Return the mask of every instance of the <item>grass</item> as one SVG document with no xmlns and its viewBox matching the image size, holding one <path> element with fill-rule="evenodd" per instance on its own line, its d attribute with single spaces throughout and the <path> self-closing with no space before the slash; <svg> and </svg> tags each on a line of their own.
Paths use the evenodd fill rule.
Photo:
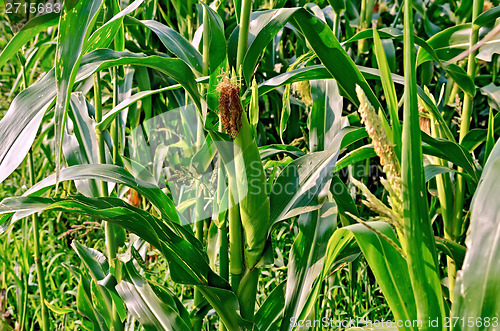
<svg viewBox="0 0 500 331">
<path fill-rule="evenodd" d="M 398 324 L 398 330 L 490 330 L 500 314 L 497 291 L 499 248 L 498 177 L 499 39 L 487 34 L 499 25 L 499 1 L 312 1 L 293 0 L 143 1 L 90 0 L 65 2 L 62 13 L 9 13 L 4 5 L 0 22 L 0 295 L 0 330 L 240 330 L 349 329 L 348 321 L 362 321 L 358 326 L 367 331 L 374 320 L 424 322 Z M 488 40 L 476 51 L 464 53 L 480 40 Z"/>
</svg>

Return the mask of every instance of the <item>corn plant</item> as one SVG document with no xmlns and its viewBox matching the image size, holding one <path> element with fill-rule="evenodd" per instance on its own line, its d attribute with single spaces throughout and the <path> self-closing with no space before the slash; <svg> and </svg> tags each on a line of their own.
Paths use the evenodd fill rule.
<svg viewBox="0 0 500 331">
<path fill-rule="evenodd" d="M 498 303 L 499 216 L 496 201 L 499 149 L 496 139 L 498 132 L 499 3 L 483 1 L 322 1 L 258 0 L 206 1 L 83 0 L 59 2 L 6 2 L 0 26 L 5 38 L 0 40 L 0 90 L 3 96 L 0 106 L 0 330 L 51 329 L 120 330 L 219 330 L 372 329 L 376 321 L 386 320 L 385 329 L 414 330 L 497 330 L 500 307 Z"/>
</svg>

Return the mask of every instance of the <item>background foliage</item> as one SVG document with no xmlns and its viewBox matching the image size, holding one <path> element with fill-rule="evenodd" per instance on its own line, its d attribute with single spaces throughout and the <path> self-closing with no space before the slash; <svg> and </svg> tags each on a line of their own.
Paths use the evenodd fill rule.
<svg viewBox="0 0 500 331">
<path fill-rule="evenodd" d="M 213 2 L 168 0 L 85 0 L 64 2 L 22 2 L 13 13 L 8 0 L 2 7 L 0 30 L 0 330 L 236 330 L 347 329 L 356 326 L 369 331 L 371 321 L 423 321 L 398 325 L 399 330 L 451 329 L 456 330 L 492 330 L 498 328 L 500 228 L 498 204 L 500 109 L 500 7 L 497 0 L 427 1 L 218 0 Z M 328 321 L 327 325 L 313 325 L 315 320 Z M 346 325 L 350 319 L 361 323 Z"/>
</svg>

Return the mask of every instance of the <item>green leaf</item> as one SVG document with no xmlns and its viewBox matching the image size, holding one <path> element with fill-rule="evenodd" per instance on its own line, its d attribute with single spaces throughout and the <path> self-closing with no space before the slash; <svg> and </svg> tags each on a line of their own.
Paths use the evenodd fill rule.
<svg viewBox="0 0 500 331">
<path fill-rule="evenodd" d="M 417 86 L 417 90 L 419 101 L 424 107 L 433 117 L 438 123 L 440 129 L 444 132 L 444 136 L 451 142 L 455 142 L 455 139 L 448 125 L 444 119 L 441 113 L 436 106 L 435 103 L 426 93 L 420 86 Z"/>
<path fill-rule="evenodd" d="M 333 234 L 329 240 L 328 243 L 324 261 L 321 272 L 314 284 L 314 285 L 308 296 L 303 309 L 298 317 L 298 320 L 305 320 L 310 314 L 317 302 L 323 282 L 331 273 L 332 266 L 336 265 L 336 264 L 348 261 L 352 261 L 359 256 L 360 252 L 354 240 L 353 241 L 354 236 L 349 232 L 344 232 L 337 230 Z"/>
<path fill-rule="evenodd" d="M 72 130 L 67 129 L 64 143 L 66 143 L 66 139 L 73 133 L 72 137 L 74 138 L 79 146 L 78 151 L 79 162 L 74 162 L 74 164 L 85 164 L 96 163 L 98 162 L 97 157 L 97 137 L 94 129 L 95 123 L 90 115 L 94 110 L 92 106 L 88 104 L 83 94 L 79 92 L 76 92 L 71 95 L 70 106 L 68 114 L 71 121 Z M 69 161 L 68 159 L 68 164 L 72 165 Z"/>
<path fill-rule="evenodd" d="M 384 222 L 379 221 L 367 223 L 379 233 L 376 233 L 362 224 L 356 224 L 336 230 L 346 236 L 349 232 L 353 234 L 369 265 L 396 320 L 411 321 L 417 320 L 417 310 L 409 272 L 407 262 L 396 249 L 378 234 L 382 234 L 399 246 L 399 243 L 390 225 Z M 418 330 L 414 327 L 404 327 L 399 330 Z"/>
<path fill-rule="evenodd" d="M 228 330 L 252 330 L 253 324 L 246 320 L 242 319 L 238 313 L 240 310 L 240 305 L 236 296 L 231 290 L 206 286 L 196 286 L 209 302 L 219 315 Z"/>
<path fill-rule="evenodd" d="M 322 151 L 329 148 L 329 146 L 334 140 L 334 138 L 341 128 L 342 124 L 341 120 L 343 100 L 339 93 L 339 89 L 335 80 L 310 80 L 311 90 L 311 96 L 313 100 L 312 106 L 310 110 L 308 121 L 309 137 L 309 149 L 311 152 Z"/>
<path fill-rule="evenodd" d="M 317 55 L 327 69 L 337 81 L 341 90 L 346 94 L 351 101 L 357 105 L 358 102 L 355 91 L 355 86 L 360 85 L 365 92 L 369 100 L 376 109 L 381 108 L 380 103 L 354 63 L 342 47 L 327 24 L 303 8 L 282 8 L 277 10 L 263 11 L 252 17 L 250 32 L 255 37 L 249 40 L 249 44 L 247 52 L 244 59 L 244 66 L 243 70 L 245 79 L 248 82 L 254 70 L 259 58 L 261 52 L 278 32 L 284 27 L 286 23 L 290 23 L 299 29 L 310 44 L 311 48 Z"/>
<path fill-rule="evenodd" d="M 404 245 L 407 256 L 409 274 L 416 304 L 416 316 L 411 309 L 407 318 L 398 318 L 405 320 L 415 320 L 428 321 L 429 318 L 443 320 L 445 313 L 433 231 L 429 214 L 423 170 L 422 140 L 419 120 L 416 77 L 416 64 L 414 51 L 413 12 L 411 0 L 406 0 L 404 8 L 404 75 L 405 79 L 404 98 L 401 169 L 402 181 L 402 201 L 404 232 Z M 427 330 L 431 326 L 424 324 L 421 330 Z M 392 297 L 385 294 L 387 300 Z"/>
<path fill-rule="evenodd" d="M 475 96 L 476 90 L 475 85 L 471 78 L 467 74 L 464 69 L 454 64 L 450 64 L 442 67 L 450 76 L 459 87 L 465 92 L 471 96 Z"/>
<path fill-rule="evenodd" d="M 59 177 L 60 165 L 60 160 L 63 132 L 66 120 L 66 114 L 72 90 L 83 53 L 83 47 L 95 23 L 99 11 L 103 2 L 102 0 L 93 0 L 89 1 L 80 1 L 73 6 L 69 10 L 67 5 L 61 14 L 59 25 L 59 34 L 56 55 L 55 75 L 56 81 L 57 93 L 55 109 L 55 149 L 56 177 Z"/>
<path fill-rule="evenodd" d="M 59 307 L 50 303 L 45 299 L 44 302 L 45 304 L 50 310 L 59 315 L 62 315 L 73 312 L 73 309 L 69 308 L 61 307 Z"/>
<path fill-rule="evenodd" d="M 344 129 L 346 132 L 343 139 L 342 138 L 341 149 L 342 150 L 345 148 L 347 148 L 356 142 L 360 140 L 368 137 L 368 133 L 366 131 L 364 127 L 345 127 Z"/>
<path fill-rule="evenodd" d="M 150 90 L 138 92 L 122 101 L 116 106 L 106 113 L 101 122 L 96 125 L 96 129 L 103 131 L 107 129 L 111 124 L 116 117 L 121 111 L 138 102 L 139 101 L 151 96 L 157 94 L 182 88 L 182 84 L 173 85 L 154 90 Z M 207 78 L 203 77 L 196 80 L 197 83 L 205 83 Z"/>
<path fill-rule="evenodd" d="M 281 86 L 289 84 L 300 81 L 332 78 L 331 74 L 326 69 L 323 65 L 311 65 L 313 66 L 304 67 L 288 71 L 284 73 L 271 78 L 259 84 L 258 88 L 259 96 L 261 96 Z M 250 102 L 249 94 L 246 94 L 243 99 L 244 104 Z"/>
<path fill-rule="evenodd" d="M 337 174 L 332 178 L 332 183 L 330 187 L 330 192 L 332 193 L 336 203 L 337 203 L 339 215 L 343 226 L 356 223 L 356 221 L 349 215 L 346 213 L 348 212 L 353 215 L 359 217 L 359 212 L 355 202 L 349 191 L 347 187 Z"/>
<path fill-rule="evenodd" d="M 351 152 L 342 157 L 335 166 L 334 172 L 338 172 L 348 166 L 367 159 L 372 157 L 376 157 L 377 155 L 374 150 L 373 146 L 363 146 Z"/>
<path fill-rule="evenodd" d="M 332 7 L 336 14 L 339 15 L 344 11 L 346 7 L 345 0 L 339 0 L 341 1 L 335 0 L 328 0 L 328 2 Z"/>
<path fill-rule="evenodd" d="M 488 10 L 483 12 L 474 20 L 474 24 L 477 25 L 481 26 L 485 26 L 496 21 L 500 16 L 500 7 L 496 6 L 491 9 Z"/>
<path fill-rule="evenodd" d="M 441 238 L 436 237 L 436 245 L 437 249 L 452 258 L 455 262 L 458 269 L 461 269 L 466 253 L 466 247 L 463 246 L 449 239 Z"/>
<path fill-rule="evenodd" d="M 446 173 L 454 172 L 454 170 L 447 167 L 435 164 L 430 164 L 424 167 L 425 177 L 425 182 L 427 182 L 431 179 L 441 174 Z"/>
<path fill-rule="evenodd" d="M 294 159 L 305 155 L 306 153 L 296 147 L 288 145 L 269 145 L 265 146 L 259 147 L 259 151 L 261 159 L 264 160 L 266 159 L 282 153 L 291 157 L 294 158 Z"/>
<path fill-rule="evenodd" d="M 37 212 L 39 208 L 69 211 L 95 216 L 121 226 L 137 235 L 162 251 L 172 265 L 173 272 L 172 277 L 175 281 L 183 283 L 202 284 L 207 283 L 209 269 L 206 257 L 202 252 L 200 243 L 195 239 L 191 232 L 178 225 L 167 220 L 161 221 L 144 211 L 129 205 L 121 199 L 113 198 L 88 198 L 81 196 L 76 196 L 71 198 L 61 199 L 55 199 L 32 197 L 7 198 L 3 200 L 0 209 L 0 213 L 22 210 L 29 212 Z"/>
<path fill-rule="evenodd" d="M 238 24 L 240 23 L 241 10 L 242 4 L 242 0 L 234 0 L 235 12 L 236 19 Z"/>
<path fill-rule="evenodd" d="M 248 43 L 248 47 L 243 62 L 243 75 L 247 84 L 251 84 L 251 77 L 259 60 L 261 52 L 270 43 L 273 38 L 284 26 L 297 9 L 295 8 L 280 8 L 282 9 L 262 11 L 258 12 L 258 17 L 252 16 L 249 31 L 249 36 L 254 36 L 249 38 Z"/>
<path fill-rule="evenodd" d="M 387 107 L 391 118 L 393 141 L 397 157 L 400 159 L 401 153 L 401 136 L 402 132 L 398 114 L 398 101 L 393 80 L 392 79 L 391 73 L 385 52 L 381 41 L 376 29 L 373 29 L 374 46 L 374 50 L 381 75 L 381 81 L 387 103 Z"/>
<path fill-rule="evenodd" d="M 295 318 L 299 316 L 307 301 L 308 296 L 313 286 L 315 279 L 319 276 L 326 252 L 328 243 L 336 227 L 337 209 L 335 202 L 326 201 L 320 209 L 301 215 L 299 219 L 299 233 L 297 236 L 290 252 L 287 275 L 286 298 L 283 319 L 281 326 L 281 330 L 288 330 L 291 322 Z"/>
<path fill-rule="evenodd" d="M 95 279 L 91 279 L 90 283 L 91 295 L 92 304 L 96 309 L 102 316 L 106 323 L 106 324 L 110 330 L 112 326 L 112 308 L 110 299 L 103 287 L 97 283 Z"/>
<path fill-rule="evenodd" d="M 49 13 L 47 14 L 41 15 L 33 18 L 17 33 L 14 36 L 8 43 L 5 47 L 0 54 L 0 68 L 4 66 L 10 59 L 15 56 L 18 51 L 32 39 L 41 32 L 48 28 L 58 24 L 59 18 L 59 13 Z"/>
<path fill-rule="evenodd" d="M 219 75 L 221 73 L 217 71 L 220 67 L 226 60 L 226 52 L 227 46 L 224 31 L 224 23 L 219 15 L 209 6 L 203 2 L 200 3 L 206 8 L 208 21 L 203 23 L 209 24 L 209 66 L 211 74 L 215 73 Z"/>
<path fill-rule="evenodd" d="M 182 319 L 176 306 L 168 302 L 160 300 L 151 287 L 144 278 L 140 276 L 135 267 L 132 259 L 129 262 L 123 263 L 123 279 L 116 287 L 117 291 L 124 300 L 131 314 L 143 325 L 146 330 L 161 330 L 159 329 L 186 331 L 193 329 L 188 321 Z"/>
<path fill-rule="evenodd" d="M 304 67 L 288 71 L 284 73 L 271 78 L 263 82 L 259 86 L 259 96 L 263 95 L 281 86 L 300 81 L 320 79 L 327 79 L 334 78 L 326 68 L 324 65 L 313 65 Z M 360 72 L 368 79 L 381 79 L 379 70 L 373 68 L 369 68 L 361 66 L 357 66 Z M 395 74 L 391 74 L 392 79 L 399 84 L 404 84 L 404 77 Z M 250 94 L 248 91 L 243 97 L 243 104 L 248 104 L 250 101 Z"/>
<path fill-rule="evenodd" d="M 278 329 L 278 325 L 282 319 L 282 314 L 284 309 L 285 303 L 285 293 L 284 289 L 287 281 L 283 281 L 273 289 L 262 305 L 256 313 L 254 317 L 254 322 L 259 331 L 272 331 Z"/>
<path fill-rule="evenodd" d="M 114 51 L 107 49 L 98 49 L 84 56 L 81 63 L 80 69 L 76 77 L 76 81 L 80 81 L 88 77 L 94 73 L 114 66 L 125 65 L 135 65 L 144 66 L 155 69 L 171 77 L 184 87 L 191 97 L 198 109 L 201 109 L 200 97 L 194 75 L 189 66 L 183 61 L 179 59 L 169 58 L 154 55 L 152 56 L 146 56 L 142 54 L 137 54 L 125 51 L 121 52 Z"/>
<path fill-rule="evenodd" d="M 489 117 L 488 121 L 488 125 L 486 141 L 484 156 L 484 160 L 483 163 L 486 163 L 492 150 L 493 150 L 495 144 L 494 125 L 494 120 L 493 111 L 491 107 L 490 108 Z"/>
<path fill-rule="evenodd" d="M 45 112 L 53 106 L 53 99 L 55 95 L 55 82 L 54 71 L 51 70 L 37 83 L 24 90 L 18 94 L 11 104 L 7 112 L 0 122 L 0 182 L 2 182 L 19 166 L 26 156 L 37 133 Z"/>
<path fill-rule="evenodd" d="M 325 79 L 332 78 L 332 76 L 323 65 L 315 65 L 297 69 L 296 69 L 274 77 L 264 82 L 259 85 L 259 95 L 263 95 L 280 86 L 298 81 L 317 79 Z M 419 97 L 419 101 L 423 104 L 427 111 L 431 113 L 439 123 L 442 130 L 443 129 L 448 140 L 453 141 L 455 140 L 447 124 L 442 116 L 436 106 L 421 87 L 417 85 L 417 92 Z M 374 79 L 381 79 L 380 71 L 376 69 L 358 66 L 358 68 L 367 78 Z M 394 74 L 390 74 L 394 82 L 399 84 L 404 85 L 404 77 Z M 249 98 L 248 97 L 243 101 L 245 104 L 249 102 Z"/>
<path fill-rule="evenodd" d="M 475 86 L 473 81 L 466 73 L 464 69 L 453 64 L 449 65 L 441 62 L 446 59 L 440 57 L 440 55 L 444 56 L 449 53 L 442 54 L 434 51 L 433 46 L 429 45 L 433 38 L 438 38 L 435 34 L 428 42 L 417 36 L 414 36 L 415 43 L 420 46 L 419 53 L 419 59 L 418 63 L 419 65 L 426 61 L 436 60 L 441 66 L 465 92 L 472 96 L 475 94 Z M 379 36 L 396 39 L 400 39 L 403 37 L 398 29 L 389 28 L 379 30 Z M 344 43 L 344 45 L 348 43 L 366 38 L 372 38 L 371 28 L 360 32 Z M 440 42 L 432 42 L 435 47 L 440 47 Z M 442 38 L 444 42 L 450 42 L 446 38 Z M 421 53 L 426 55 L 420 56 Z M 369 101 L 373 104 L 371 100 Z"/>
<path fill-rule="evenodd" d="M 469 152 L 463 147 L 455 142 L 438 138 L 433 138 L 423 132 L 421 134 L 423 144 L 422 147 L 424 154 L 432 155 L 451 162 L 458 166 L 462 167 L 471 177 L 476 183 L 479 179 L 479 172 Z"/>
<path fill-rule="evenodd" d="M 403 35 L 402 31 L 401 30 L 396 28 L 389 27 L 387 28 L 378 29 L 378 33 L 381 38 L 402 39 Z M 364 39 L 373 38 L 373 33 L 372 29 L 366 29 L 357 33 L 353 36 L 347 40 L 342 43 L 342 45 L 346 47 L 350 44 L 357 41 Z"/>
<path fill-rule="evenodd" d="M 476 128 L 469 131 L 462 140 L 460 144 L 464 148 L 471 153 L 478 147 L 486 140 L 487 130 L 485 129 L 480 129 Z M 493 119 L 487 122 L 492 125 L 494 123 Z"/>
<path fill-rule="evenodd" d="M 71 245 L 73 249 L 77 252 L 78 256 L 81 258 L 90 274 L 95 281 L 100 281 L 104 279 L 109 273 L 109 265 L 107 260 L 105 256 L 100 252 L 98 250 L 86 247 L 74 240 Z"/>
<path fill-rule="evenodd" d="M 40 81 L 18 94 L 11 104 L 7 113 L 0 122 L 0 183 L 11 174 L 24 159 L 35 137 L 45 112 L 52 107 L 54 98 L 56 94 L 55 86 L 56 84 L 54 71 L 50 70 Z M 137 65 L 151 67 L 169 75 L 176 80 L 187 90 L 196 106 L 201 110 L 201 104 L 196 82 L 192 71 L 182 60 L 165 58 L 157 56 L 147 56 L 126 52 L 117 52 L 106 49 L 99 49 L 83 56 L 75 82 L 79 82 L 86 79 L 96 72 L 118 65 Z"/>
<path fill-rule="evenodd" d="M 470 24 L 461 24 L 446 29 L 432 36 L 427 42 L 435 53 L 420 47 L 417 58 L 417 65 L 419 65 L 426 61 L 435 60 L 436 55 L 441 60 L 446 61 L 451 59 L 459 54 L 468 48 L 470 33 Z"/>
<path fill-rule="evenodd" d="M 96 217 L 120 226 L 137 235 L 161 251 L 169 263 L 170 275 L 173 281 L 183 284 L 196 285 L 219 315 L 229 329 L 251 328 L 251 323 L 242 319 L 238 313 L 239 305 L 235 294 L 230 289 L 230 285 L 210 269 L 208 259 L 200 243 L 193 235 L 191 231 L 166 219 L 158 219 L 147 212 L 129 205 L 121 199 L 107 197 L 101 198 L 89 198 L 81 196 L 59 199 L 55 198 L 21 197 L 4 199 L 0 204 L 0 214 L 16 211 L 23 211 L 26 215 L 43 210 L 67 211 Z"/>
<path fill-rule="evenodd" d="M 127 186 L 135 190 L 140 194 L 146 197 L 160 212 L 164 218 L 176 223 L 180 223 L 179 217 L 172 201 L 155 183 L 154 179 L 145 171 L 138 177 L 131 174 L 125 169 L 119 166 L 107 164 L 94 164 L 92 165 L 79 165 L 66 168 L 61 170 L 60 177 L 60 181 L 65 181 L 69 180 L 74 181 L 89 179 L 101 180 L 109 182 L 113 182 Z M 56 184 L 55 174 L 47 177 L 26 191 L 24 195 L 37 195 Z"/>
<path fill-rule="evenodd" d="M 94 50 L 101 48 L 107 48 L 112 43 L 118 32 L 123 23 L 125 17 L 137 9 L 145 0 L 136 0 L 113 17 L 103 25 L 96 30 L 85 43 L 84 54 L 88 53 Z"/>
<path fill-rule="evenodd" d="M 473 4 L 473 0 L 462 0 L 460 3 L 460 5 L 456 11 L 455 14 L 462 20 L 467 20 L 471 15 Z"/>
<path fill-rule="evenodd" d="M 490 106 L 498 111 L 500 111 L 500 87 L 494 84 L 495 83 L 491 83 L 481 88 L 481 93 L 486 96 L 488 97 L 488 102 Z"/>
<path fill-rule="evenodd" d="M 193 45 L 176 31 L 163 24 L 153 20 L 140 21 L 127 15 L 126 22 L 128 23 L 146 27 L 156 34 L 164 46 L 173 54 L 190 66 L 194 70 L 201 73 L 202 69 L 202 55 L 193 46 Z"/>
<path fill-rule="evenodd" d="M 92 304 L 91 299 L 90 281 L 82 276 L 81 274 L 80 278 L 77 291 L 76 301 L 78 312 L 83 316 L 89 319 L 98 330 L 105 330 L 104 321 L 102 317 L 96 310 Z"/>
<path fill-rule="evenodd" d="M 99 312 L 103 313 L 107 323 L 119 324 L 118 320 L 111 320 L 112 313 L 115 308 L 121 321 L 125 321 L 127 313 L 124 301 L 120 298 L 115 288 L 116 280 L 113 275 L 110 274 L 109 265 L 105 256 L 97 250 L 83 246 L 76 241 L 72 241 L 72 246 L 84 263 L 92 278 L 91 287 L 91 292 L 92 302 Z"/>
<path fill-rule="evenodd" d="M 318 57 L 335 79 L 336 79 L 340 89 L 345 92 L 347 96 L 355 105 L 359 105 L 355 90 L 356 85 L 361 86 L 371 104 L 377 109 L 382 108 L 378 100 L 359 70 L 352 60 L 337 40 L 329 26 L 320 20 L 305 9 L 299 9 L 293 16 L 292 24 L 299 28 Z"/>
<path fill-rule="evenodd" d="M 88 104 L 82 93 L 77 92 L 72 94 L 70 102 L 70 106 L 68 112 L 69 122 L 65 129 L 63 143 L 63 152 L 68 166 L 74 165 L 98 163 L 98 149 L 97 136 L 95 130 L 95 123 L 90 115 L 94 110 L 92 106 Z M 87 196 L 99 196 L 100 194 L 97 184 L 94 180 L 90 179 L 75 182 L 78 191 Z M 105 144 L 105 152 L 106 156 L 110 157 L 109 151 Z"/>
<path fill-rule="evenodd" d="M 206 14 L 207 22 L 203 23 L 209 25 L 209 31 L 208 42 L 208 63 L 210 76 L 208 88 L 206 95 L 206 99 L 208 107 L 213 110 L 217 110 L 219 105 L 218 100 L 217 85 L 224 73 L 228 72 L 227 57 L 227 45 L 224 30 L 224 23 L 219 15 L 202 1 L 201 3 L 205 6 L 207 15 Z"/>
<path fill-rule="evenodd" d="M 466 241 L 467 251 L 462 270 L 458 272 L 455 290 L 455 301 L 452 307 L 451 316 L 466 316 L 472 319 L 489 317 L 491 318 L 500 316 L 500 303 L 497 290 L 500 286 L 500 266 L 497 262 L 500 258 L 500 205 L 496 203 L 500 186 L 499 180 L 500 176 L 500 143 L 497 142 L 486 164 L 479 184 L 472 201 L 471 208 L 470 224 Z M 467 329 L 474 330 L 483 329 L 477 325 Z M 461 330 L 461 327 L 456 327 L 452 330 Z"/>
<path fill-rule="evenodd" d="M 338 155 L 341 141 L 347 130 L 341 130 L 334 139 L 329 149 L 325 151 L 308 154 L 293 161 L 285 167 L 276 180 L 270 192 L 271 214 L 271 225 L 280 221 L 302 213 L 318 209 L 320 206 L 317 202 L 318 196 L 323 189 L 330 181 L 333 175 L 333 171 Z"/>
</svg>

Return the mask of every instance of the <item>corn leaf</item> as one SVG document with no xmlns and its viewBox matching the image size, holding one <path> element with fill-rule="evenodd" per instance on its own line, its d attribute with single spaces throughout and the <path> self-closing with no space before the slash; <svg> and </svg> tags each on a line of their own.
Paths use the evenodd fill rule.
<svg viewBox="0 0 500 331">
<path fill-rule="evenodd" d="M 278 329 L 278 324 L 281 322 L 283 310 L 285 305 L 285 293 L 284 291 L 286 283 L 284 280 L 283 282 L 276 286 L 270 294 L 256 313 L 254 317 L 254 322 L 257 328 L 262 331 L 272 331 Z"/>
<path fill-rule="evenodd" d="M 61 15 L 59 25 L 59 33 L 56 56 L 55 73 L 57 92 L 55 110 L 55 151 L 56 177 L 59 177 L 63 132 L 66 120 L 66 115 L 73 86 L 83 53 L 84 45 L 88 38 L 97 18 L 97 14 L 99 11 L 103 2 L 102 0 L 93 0 L 89 1 L 79 1 L 71 8 L 66 4 Z"/>
<path fill-rule="evenodd" d="M 413 36 L 413 14 L 412 1 L 405 1 L 404 12 L 404 65 L 405 81 L 402 155 L 401 169 L 402 177 L 402 189 L 403 197 L 402 201 L 405 242 L 409 273 L 416 303 L 417 318 L 422 321 L 428 321 L 429 318 L 443 320 L 445 313 L 433 233 L 429 216 L 423 172 L 422 137 L 419 123 L 418 104 L 416 86 L 416 72 Z M 421 330 L 426 330 L 431 327 L 425 323 Z M 412 321 L 416 318 L 406 318 Z"/>
<path fill-rule="evenodd" d="M 401 126 L 398 113 L 398 102 L 394 84 L 386 55 L 380 38 L 376 29 L 373 29 L 374 50 L 381 75 L 381 82 L 387 102 L 387 107 L 391 118 L 393 141 L 394 147 L 399 160 L 401 156 Z"/>
<path fill-rule="evenodd" d="M 340 131 L 342 123 L 341 119 L 343 104 L 343 99 L 340 95 L 336 80 L 310 80 L 311 90 L 311 96 L 313 101 L 308 121 L 309 135 L 309 149 L 311 152 L 322 151 L 329 148 L 334 139 L 335 135 Z"/>
<path fill-rule="evenodd" d="M 5 47 L 0 54 L 0 68 L 4 66 L 12 57 L 14 57 L 19 50 L 38 34 L 49 27 L 57 25 L 60 15 L 57 13 L 49 13 L 35 17 L 28 22 L 8 43 Z"/>
<path fill-rule="evenodd" d="M 297 320 L 305 320 L 313 310 L 318 298 L 323 281 L 331 274 L 331 268 L 342 263 L 353 261 L 360 255 L 360 251 L 352 233 L 347 231 L 344 232 L 337 229 L 329 239 L 321 272 L 315 281 L 311 291 L 310 291 L 303 308 L 298 316 Z"/>
<path fill-rule="evenodd" d="M 162 43 L 170 52 L 190 66 L 194 70 L 201 73 L 202 61 L 202 55 L 193 47 L 191 43 L 182 36 L 176 31 L 156 21 L 148 20 L 140 21 L 132 17 L 128 16 L 126 18 L 126 22 L 129 23 L 145 27 L 149 29 L 156 34 Z"/>
<path fill-rule="evenodd" d="M 455 301 L 452 307 L 452 316 L 466 316 L 474 321 L 478 318 L 495 317 L 500 316 L 500 304 L 497 290 L 500 286 L 500 265 L 498 261 L 500 257 L 500 208 L 497 202 L 498 198 L 500 166 L 500 143 L 497 142 L 486 164 L 479 184 L 472 201 L 469 231 L 466 240 L 467 251 L 462 270 L 458 272 L 457 280 L 455 288 Z M 459 325 L 452 330 L 473 330 L 488 329 L 485 324 L 483 328 L 477 324 L 471 327 L 463 328 Z"/>
<path fill-rule="evenodd" d="M 142 325 L 147 330 L 172 330 L 187 331 L 192 329 L 189 319 L 182 319 L 178 310 L 171 297 L 171 301 L 160 300 L 146 280 L 137 272 L 132 260 L 122 264 L 123 277 L 122 281 L 117 284 L 116 289 L 125 302 L 130 312 Z"/>
<path fill-rule="evenodd" d="M 11 104 L 7 112 L 0 122 L 0 182 L 4 181 L 21 163 L 27 154 L 35 138 L 45 113 L 53 104 L 55 82 L 54 71 L 51 70 L 37 83 L 24 90 L 18 94 Z"/>
<path fill-rule="evenodd" d="M 311 153 L 297 159 L 293 161 L 285 167 L 273 185 L 270 192 L 271 214 L 270 220 L 272 224 L 302 213 L 319 209 L 318 196 L 323 189 L 330 181 L 333 176 L 333 171 L 339 152 L 340 145 L 343 137 L 347 130 L 343 130 L 337 134 L 333 141 L 331 147 L 326 151 Z"/>
<path fill-rule="evenodd" d="M 85 46 L 84 54 L 88 53 L 94 50 L 101 48 L 107 48 L 112 43 L 124 21 L 124 18 L 138 8 L 145 0 L 136 0 L 114 16 L 108 21 L 94 32 L 93 32 Z"/>
<path fill-rule="evenodd" d="M 282 8 L 277 10 L 261 11 L 252 15 L 252 23 L 250 27 L 250 35 L 254 36 L 249 40 L 248 47 L 243 63 L 243 72 L 246 83 L 250 83 L 250 78 L 254 71 L 260 55 L 263 50 L 280 30 L 288 23 L 292 24 L 302 33 L 309 43 L 312 49 L 338 83 L 340 88 L 354 104 L 359 104 L 355 92 L 355 86 L 360 85 L 364 90 L 370 102 L 374 105 L 376 109 L 381 108 L 380 103 L 354 63 L 336 39 L 328 25 L 306 10 L 302 8 Z"/>
<path fill-rule="evenodd" d="M 0 121 L 0 183 L 9 176 L 23 160 L 35 138 L 38 129 L 42 120 L 44 113 L 52 107 L 56 93 L 55 87 L 56 83 L 54 70 L 51 70 L 38 82 L 18 94 L 11 104 L 7 113 Z M 193 72 L 182 60 L 152 56 L 139 55 L 128 52 L 118 52 L 107 49 L 99 49 L 83 56 L 80 67 L 76 76 L 75 83 L 86 79 L 96 72 L 118 65 L 140 65 L 156 69 L 165 73 L 175 79 L 187 90 L 196 106 L 201 109 L 199 94 Z"/>
<path fill-rule="evenodd" d="M 340 235 L 348 237 L 350 234 L 354 236 L 374 275 L 394 316 L 395 320 L 410 321 L 417 321 L 417 312 L 414 294 L 406 261 L 396 249 L 383 238 L 378 233 L 382 234 L 398 245 L 398 241 L 390 225 L 384 222 L 368 222 L 370 226 L 377 230 L 377 233 L 361 224 L 356 224 L 336 230 Z M 411 327 L 402 326 L 399 330 L 420 330 L 415 326 L 413 322 Z M 428 319 L 422 321 L 424 328 Z"/>
<path fill-rule="evenodd" d="M 420 64 L 426 61 L 434 60 L 438 62 L 439 64 L 462 89 L 467 93 L 472 96 L 475 94 L 475 86 L 473 81 L 466 73 L 464 69 L 454 64 L 446 64 L 442 62 L 446 59 L 439 56 L 431 45 L 423 39 L 417 36 L 414 36 L 415 43 L 420 46 L 419 54 L 421 52 L 426 53 L 425 60 L 417 62 Z M 378 31 L 381 38 L 382 37 L 401 40 L 403 36 L 399 30 L 392 28 L 385 28 Z M 372 29 L 367 29 L 358 33 L 342 44 L 346 45 L 355 41 L 373 37 Z M 436 46 L 440 46 L 439 42 Z M 431 38 L 429 42 L 433 39 Z"/>
<path fill-rule="evenodd" d="M 347 154 L 340 159 L 336 164 L 334 170 L 336 173 L 348 166 L 367 159 L 372 157 L 376 157 L 377 155 L 374 150 L 373 146 L 362 146 Z"/>
<path fill-rule="evenodd" d="M 202 250 L 200 242 L 194 237 L 192 233 L 181 226 L 166 219 L 161 220 L 142 210 L 129 205 L 119 198 L 88 198 L 80 196 L 61 199 L 51 198 L 28 197 L 6 198 L 0 204 L 0 214 L 22 211 L 28 214 L 44 210 L 67 211 L 96 217 L 120 226 L 137 235 L 161 251 L 169 263 L 171 277 L 175 282 L 197 286 L 222 319 L 228 329 L 251 329 L 252 324 L 242 319 L 238 313 L 239 305 L 236 296 L 230 289 L 229 284 L 210 269 L 208 258 Z"/>
<path fill-rule="evenodd" d="M 69 180 L 76 181 L 88 179 L 103 180 L 101 181 L 112 182 L 128 186 L 147 198 L 160 212 L 163 217 L 175 223 L 180 223 L 179 217 L 177 213 L 173 202 L 156 184 L 153 178 L 145 172 L 141 173 L 142 177 L 137 177 L 132 175 L 124 168 L 116 165 L 106 164 L 94 164 L 90 165 L 77 165 L 70 167 L 61 170 L 60 177 L 60 181 L 65 181 Z M 56 184 L 55 173 L 42 180 L 25 192 L 24 196 L 37 196 Z"/>
<path fill-rule="evenodd" d="M 281 326 L 281 330 L 288 330 L 292 319 L 296 319 L 306 304 L 307 299 L 316 279 L 321 272 L 329 239 L 335 230 L 337 214 L 337 209 L 335 203 L 327 201 L 320 209 L 308 213 L 302 214 L 299 218 L 299 226 L 300 230 L 291 249 L 290 253 L 287 276 L 286 297 L 283 319 Z"/>
</svg>

